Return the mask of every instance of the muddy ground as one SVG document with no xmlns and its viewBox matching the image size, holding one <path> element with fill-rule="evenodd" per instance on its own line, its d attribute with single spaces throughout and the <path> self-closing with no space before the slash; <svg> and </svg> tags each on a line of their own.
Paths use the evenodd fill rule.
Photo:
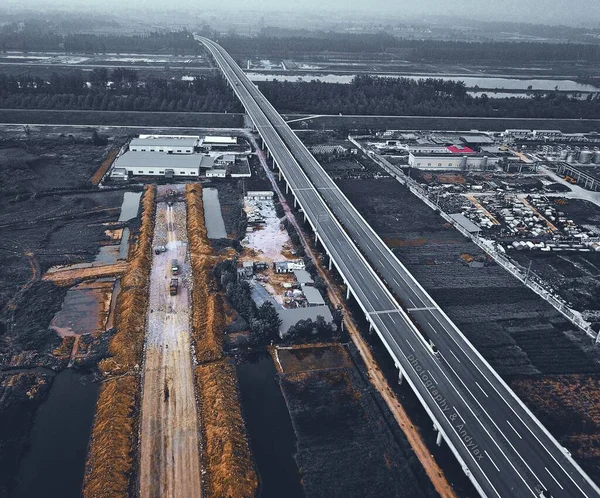
<svg viewBox="0 0 600 498">
<path fill-rule="evenodd" d="M 402 433 L 388 413 L 371 384 L 366 381 L 364 374 L 353 362 L 352 353 L 341 346 L 326 346 L 327 352 L 320 347 L 281 351 L 280 363 L 283 371 L 280 375 L 280 383 L 297 438 L 297 450 L 295 458 L 301 473 L 303 486 L 307 497 L 349 496 L 432 497 L 436 494 Z"/>
<path fill-rule="evenodd" d="M 66 368 L 72 342 L 64 342 L 49 326 L 54 315 L 60 308 L 68 289 L 40 279 L 50 266 L 93 261 L 101 245 L 112 242 L 105 229 L 122 227 L 117 222 L 123 197 L 123 190 L 99 190 L 88 182 L 114 144 L 114 139 L 105 145 L 97 146 L 92 143 L 90 131 L 71 136 L 13 135 L 5 134 L 0 137 L 0 287 L 0 379 L 2 383 L 0 398 L 0 427 L 11 429 L 6 432 L 0 428 L 0 456 L 1 460 L 0 489 L 8 489 L 25 446 L 36 409 L 44 401 L 52 382 L 52 375 L 45 375 L 43 381 L 12 373 L 44 366 L 56 371 Z M 106 353 L 106 338 L 98 335 L 84 340 L 75 364 L 92 368 Z M 28 370 L 34 376 L 38 370 Z"/>
<path fill-rule="evenodd" d="M 533 389 L 540 380 L 552 375 L 583 375 L 596 376 L 600 374 L 599 354 L 590 340 L 552 307 L 494 263 L 488 260 L 483 268 L 473 268 L 467 265 L 461 257 L 464 253 L 486 262 L 486 255 L 393 179 L 374 180 L 346 180 L 338 182 L 344 192 L 393 251 L 496 370 L 508 381 L 519 379 L 521 388 L 517 393 L 527 393 L 523 387 L 531 383 Z M 583 416 L 590 408 L 589 398 L 574 396 L 571 401 L 572 411 Z M 522 397 L 540 418 L 549 417 L 553 409 L 551 405 L 531 404 L 527 395 Z M 581 454 L 578 460 L 589 467 L 597 465 L 597 460 L 588 460 L 588 454 Z M 584 431 L 595 437 L 600 434 L 600 426 L 588 427 Z M 568 449 L 574 445 L 570 440 L 565 442 Z"/>
</svg>

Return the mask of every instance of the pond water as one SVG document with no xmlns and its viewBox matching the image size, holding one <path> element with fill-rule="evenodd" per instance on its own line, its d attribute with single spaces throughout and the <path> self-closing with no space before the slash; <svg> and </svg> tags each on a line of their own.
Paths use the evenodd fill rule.
<svg viewBox="0 0 600 498">
<path fill-rule="evenodd" d="M 118 221 L 123 222 L 128 221 L 136 217 L 137 217 L 139 208 L 140 200 L 143 192 L 125 192 L 120 214 Z"/>
<path fill-rule="evenodd" d="M 35 417 L 29 441 L 30 447 L 23 457 L 17 474 L 13 498 L 37 498 L 42 496 L 68 498 L 79 498 L 81 494 L 88 443 L 90 436 L 99 388 L 99 384 L 92 382 L 91 376 L 68 369 L 58 374 L 55 378 L 47 400 L 41 405 Z"/>
<path fill-rule="evenodd" d="M 468 88 L 478 87 L 488 89 L 498 89 L 527 90 L 530 85 L 533 90 L 554 90 L 580 92 L 596 92 L 600 89 L 591 85 L 579 83 L 568 79 L 527 79 L 502 77 L 479 77 L 435 74 L 427 75 L 392 74 L 378 74 L 378 76 L 401 77 L 415 80 L 429 78 L 458 81 L 463 81 Z M 254 72 L 245 72 L 252 81 L 263 81 L 276 79 L 280 81 L 307 81 L 318 80 L 329 83 L 350 83 L 357 74 L 346 74 L 342 75 L 332 74 L 289 74 Z"/>
<path fill-rule="evenodd" d="M 203 197 L 205 222 L 207 231 L 207 237 L 211 239 L 227 238 L 227 234 L 222 213 L 217 189 L 213 188 L 203 188 L 202 193 Z"/>
<path fill-rule="evenodd" d="M 243 363 L 236 366 L 242 404 L 242 408 L 249 436 L 252 453 L 255 460 L 260 482 L 259 498 L 300 498 L 304 496 L 298 469 L 293 456 L 296 450 L 296 439 L 286 405 L 277 378 L 277 372 L 271 357 L 267 352 L 247 356 Z"/>
</svg>

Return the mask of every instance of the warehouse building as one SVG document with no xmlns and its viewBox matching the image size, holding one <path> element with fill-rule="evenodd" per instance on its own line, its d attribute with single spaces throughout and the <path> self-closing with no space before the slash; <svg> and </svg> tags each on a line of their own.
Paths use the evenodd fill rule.
<svg viewBox="0 0 600 498">
<path fill-rule="evenodd" d="M 115 179 L 125 179 L 135 176 L 155 176 L 169 178 L 178 176 L 191 178 L 198 177 L 202 156 L 198 154 L 164 154 L 149 152 L 126 152 L 120 156 L 115 160 L 111 177 Z"/>
<path fill-rule="evenodd" d="M 458 170 L 462 171 L 473 170 L 486 170 L 495 167 L 501 158 L 481 154 L 467 153 L 461 154 L 447 151 L 447 153 L 435 154 L 410 153 L 408 163 L 410 167 L 426 170 Z"/>
<path fill-rule="evenodd" d="M 146 136 L 132 139 L 129 145 L 130 152 L 155 152 L 171 154 L 193 154 L 199 138 L 194 136 L 160 136 Z"/>
</svg>

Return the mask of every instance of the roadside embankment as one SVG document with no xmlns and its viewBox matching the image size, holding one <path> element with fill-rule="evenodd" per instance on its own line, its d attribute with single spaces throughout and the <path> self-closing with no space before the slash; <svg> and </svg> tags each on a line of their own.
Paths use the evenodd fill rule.
<svg viewBox="0 0 600 498">
<path fill-rule="evenodd" d="M 106 157 L 98 169 L 94 174 L 90 180 L 91 184 L 97 186 L 100 182 L 114 161 L 118 154 L 120 149 L 118 148 L 112 148 L 108 153 Z"/>
<path fill-rule="evenodd" d="M 201 362 L 215 360 L 222 357 L 223 330 L 223 321 L 224 313 L 222 299 L 216 292 L 212 270 L 215 262 L 212 256 L 213 251 L 208 238 L 204 220 L 204 210 L 202 198 L 202 187 L 198 184 L 190 184 L 186 186 L 187 218 L 189 236 L 190 254 L 193 278 L 192 299 L 192 335 L 197 360 Z"/>
<path fill-rule="evenodd" d="M 202 198 L 202 187 L 198 184 L 186 185 L 187 220 L 193 283 L 192 292 L 192 335 L 198 365 L 195 370 L 195 376 L 199 406 L 200 425 L 202 436 L 202 451 L 201 460 L 205 473 L 205 496 L 226 496 L 231 498 L 256 496 L 258 481 L 243 419 L 240 405 L 235 368 L 223 358 L 222 348 L 225 323 L 225 306 L 222 295 L 217 292 L 213 274 L 213 269 L 216 262 L 206 231 Z"/>
<path fill-rule="evenodd" d="M 137 372 L 142 361 L 149 276 L 152 258 L 152 241 L 154 226 L 156 187 L 150 186 L 145 189 L 142 201 L 141 225 L 135 248 L 127 270 L 122 279 L 115 317 L 116 332 L 109 344 L 110 357 L 100 361 L 99 369 L 106 378 L 102 385 L 96 407 L 96 412 L 86 466 L 83 489 L 83 494 L 86 498 L 97 497 L 124 497 L 133 495 L 134 460 L 137 442 L 137 417 L 140 399 L 140 380 Z"/>
<path fill-rule="evenodd" d="M 228 363 L 224 358 L 217 361 L 204 364 L 197 367 L 195 372 L 199 398 L 203 443 L 203 460 L 207 473 L 205 477 L 206 496 L 226 496 L 232 498 L 239 498 L 255 496 L 258 486 L 258 482 L 248 442 L 237 389 L 237 380 L 234 366 Z"/>
</svg>

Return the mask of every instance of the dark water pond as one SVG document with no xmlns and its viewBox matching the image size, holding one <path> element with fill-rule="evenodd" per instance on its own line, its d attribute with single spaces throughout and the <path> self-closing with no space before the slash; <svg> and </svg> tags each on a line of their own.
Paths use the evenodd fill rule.
<svg viewBox="0 0 600 498">
<path fill-rule="evenodd" d="M 48 397 L 38 410 L 30 436 L 29 447 L 20 464 L 12 497 L 17 498 L 57 497 L 66 498 L 79 498 L 81 494 L 88 443 L 90 436 L 99 388 L 99 384 L 92 382 L 91 376 L 68 369 L 58 374 L 55 378 Z"/>
<path fill-rule="evenodd" d="M 236 367 L 240 389 L 243 411 L 249 435 L 252 452 L 255 460 L 260 481 L 259 498 L 299 498 L 304 496 L 296 463 L 293 457 L 296 450 L 296 439 L 286 405 L 277 378 L 277 372 L 271 357 L 267 352 L 248 356 L 245 361 Z"/>
</svg>

